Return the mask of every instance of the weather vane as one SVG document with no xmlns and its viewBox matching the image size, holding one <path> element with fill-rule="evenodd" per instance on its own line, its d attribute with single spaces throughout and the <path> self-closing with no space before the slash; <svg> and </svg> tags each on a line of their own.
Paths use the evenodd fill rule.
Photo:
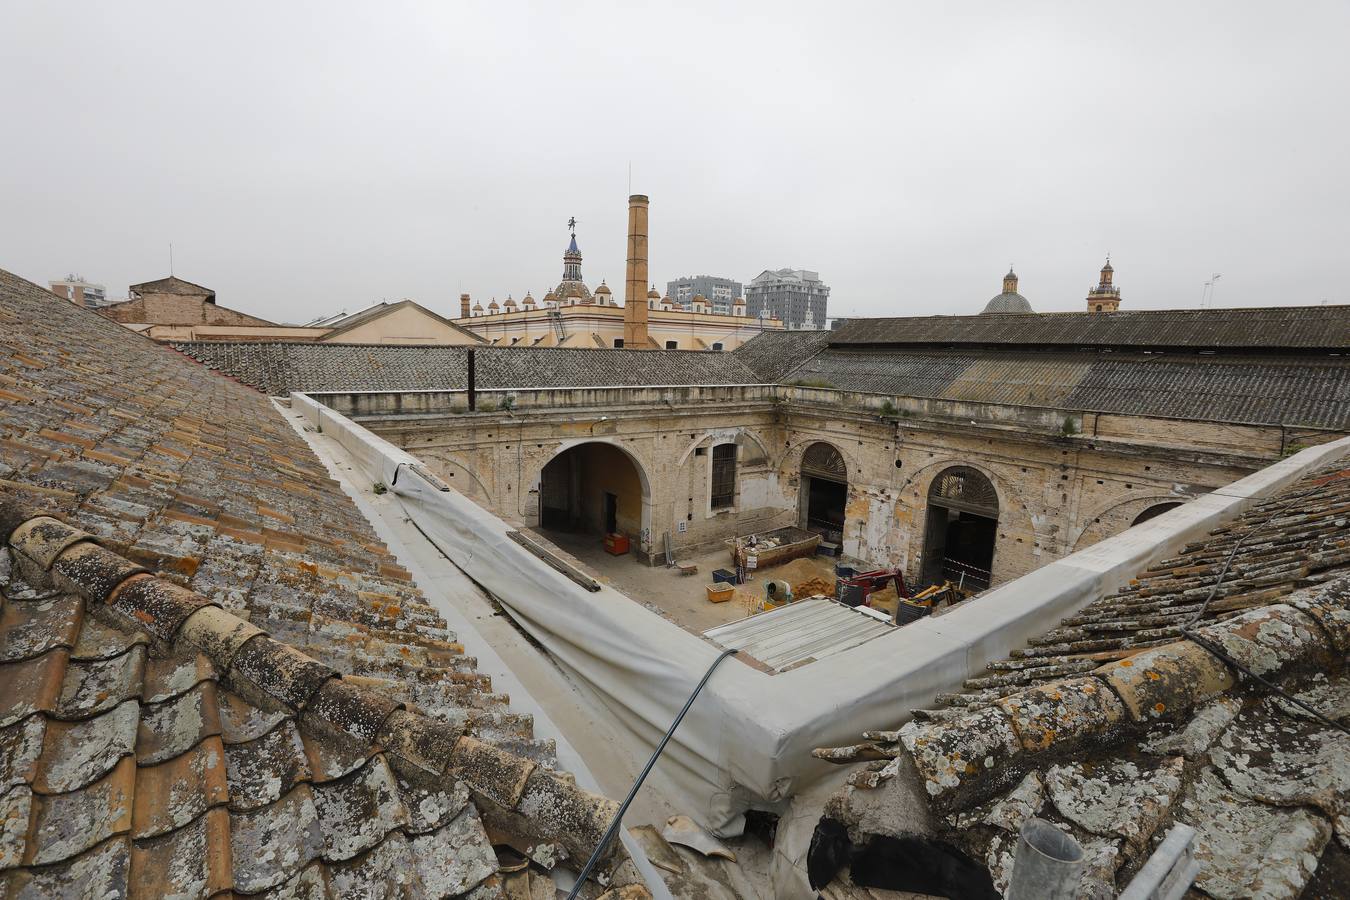
<svg viewBox="0 0 1350 900">
<path fill-rule="evenodd" d="M 567 223 L 570 230 L 572 234 L 575 234 L 576 221 L 575 217 L 571 217 Z"/>
</svg>

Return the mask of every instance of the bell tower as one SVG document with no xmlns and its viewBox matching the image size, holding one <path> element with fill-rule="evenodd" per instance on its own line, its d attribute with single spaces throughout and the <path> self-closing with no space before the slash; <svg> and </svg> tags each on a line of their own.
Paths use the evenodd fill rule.
<svg viewBox="0 0 1350 900">
<path fill-rule="evenodd" d="M 1110 263 L 1109 256 L 1100 272 L 1100 280 L 1098 285 L 1090 290 L 1087 299 L 1087 310 L 1094 313 L 1109 312 L 1117 311 L 1120 303 L 1119 289 L 1113 285 L 1113 268 Z"/>
</svg>

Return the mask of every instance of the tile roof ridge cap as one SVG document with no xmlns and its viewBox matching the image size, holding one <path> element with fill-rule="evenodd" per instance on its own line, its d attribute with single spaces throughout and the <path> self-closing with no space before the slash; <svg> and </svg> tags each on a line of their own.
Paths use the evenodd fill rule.
<svg viewBox="0 0 1350 900">
<path fill-rule="evenodd" d="M 162 578 L 98 544 L 92 535 L 33 509 L 0 488 L 0 539 L 17 553 L 58 576 L 89 602 L 104 602 L 172 652 L 182 654 L 186 649 L 203 654 L 218 669 L 226 687 L 246 700 L 293 713 L 301 730 L 322 739 L 339 735 L 351 742 L 388 751 L 398 761 L 439 779 L 450 775 L 531 825 L 540 827 L 539 837 L 571 844 L 573 850 L 589 854 L 617 809 L 617 804 L 555 775 L 524 756 L 496 746 L 375 691 L 342 678 L 341 674 L 201 595 Z M 560 801 L 565 810 L 553 824 L 518 810 L 531 797 L 543 795 Z M 616 842 L 608 854 L 620 852 Z M 529 804 L 543 809 L 551 804 Z"/>
<path fill-rule="evenodd" d="M 1040 754 L 1062 752 L 1070 746 L 1104 746 L 1123 734 L 1193 710 L 1238 685 L 1239 671 L 1196 641 L 1185 638 L 1148 649 L 1083 673 L 1036 684 L 946 719 L 912 719 L 895 732 L 867 732 L 857 745 L 813 749 L 816 758 L 839 764 L 909 755 L 928 784 L 929 800 L 943 808 L 962 808 L 986 800 L 1007 771 L 1023 772 Z M 1196 633 L 1236 661 L 1274 682 L 1309 669 L 1323 671 L 1350 648 L 1350 583 L 1342 582 L 1320 591 L 1246 611 L 1232 618 L 1204 624 Z M 986 765 L 968 771 L 960 761 L 986 757 Z"/>
</svg>

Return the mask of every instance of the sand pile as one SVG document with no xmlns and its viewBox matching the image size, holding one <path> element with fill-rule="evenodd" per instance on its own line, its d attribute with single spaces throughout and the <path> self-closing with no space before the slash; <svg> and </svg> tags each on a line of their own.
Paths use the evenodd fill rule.
<svg viewBox="0 0 1350 900">
<path fill-rule="evenodd" d="M 801 598 L 817 595 L 834 596 L 835 580 L 833 573 L 833 564 L 825 559 L 817 557 L 797 559 L 757 574 L 757 576 L 786 581 L 792 588 L 794 597 Z"/>
</svg>

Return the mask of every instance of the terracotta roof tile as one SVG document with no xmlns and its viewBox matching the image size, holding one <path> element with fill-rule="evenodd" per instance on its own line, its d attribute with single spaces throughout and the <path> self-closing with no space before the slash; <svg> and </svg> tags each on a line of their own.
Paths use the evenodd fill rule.
<svg viewBox="0 0 1350 900">
<path fill-rule="evenodd" d="M 859 745 L 815 751 L 829 761 L 883 760 L 850 776 L 851 791 L 884 792 L 908 777 L 903 763 L 912 757 L 917 780 L 952 830 L 941 832 L 987 868 L 996 887 L 1007 883 L 1019 824 L 1028 815 L 1040 815 L 1075 836 L 1094 860 L 1082 890 L 1115 894 L 1124 861 L 1142 858 L 1174 820 L 1197 827 L 1196 855 L 1205 863 L 1196 887 L 1216 896 L 1296 897 L 1307 883 L 1336 823 L 1350 810 L 1350 739 L 1292 704 L 1244 682 L 1244 677 L 1180 631 L 1204 612 L 1197 635 L 1252 670 L 1278 681 L 1331 719 L 1350 719 L 1350 676 L 1345 669 L 1350 599 L 1350 473 L 1339 463 L 1306 476 L 1150 568 L 1121 589 L 1092 603 L 990 670 L 1003 675 L 968 680 L 964 691 L 941 696 L 937 709 L 921 710 L 897 732 L 868 732 Z M 866 833 L 858 816 L 884 798 L 860 799 L 856 808 L 845 792 L 827 808 Z M 1100 662 L 1104 654 L 1119 658 L 1067 680 L 1044 679 L 1076 661 Z M 1202 604 L 1238 540 L 1231 567 L 1207 608 Z M 1106 703 L 1110 710 L 1083 702 L 1090 697 Z"/>
<path fill-rule="evenodd" d="M 485 894 L 497 890 L 496 860 L 479 814 L 480 802 L 523 841 L 564 843 L 574 857 L 584 855 L 616 807 L 553 774 L 552 744 L 533 739 L 530 717 L 511 714 L 351 501 L 265 397 L 0 272 L 0 327 L 23 332 L 24 352 L 0 345 L 0 531 L 21 549 L 0 549 L 0 890 L 11 895 L 153 895 L 310 889 L 312 896 L 347 896 L 359 886 L 395 882 L 411 896 Z M 481 741 L 497 737 L 512 749 L 495 749 Z"/>
</svg>

